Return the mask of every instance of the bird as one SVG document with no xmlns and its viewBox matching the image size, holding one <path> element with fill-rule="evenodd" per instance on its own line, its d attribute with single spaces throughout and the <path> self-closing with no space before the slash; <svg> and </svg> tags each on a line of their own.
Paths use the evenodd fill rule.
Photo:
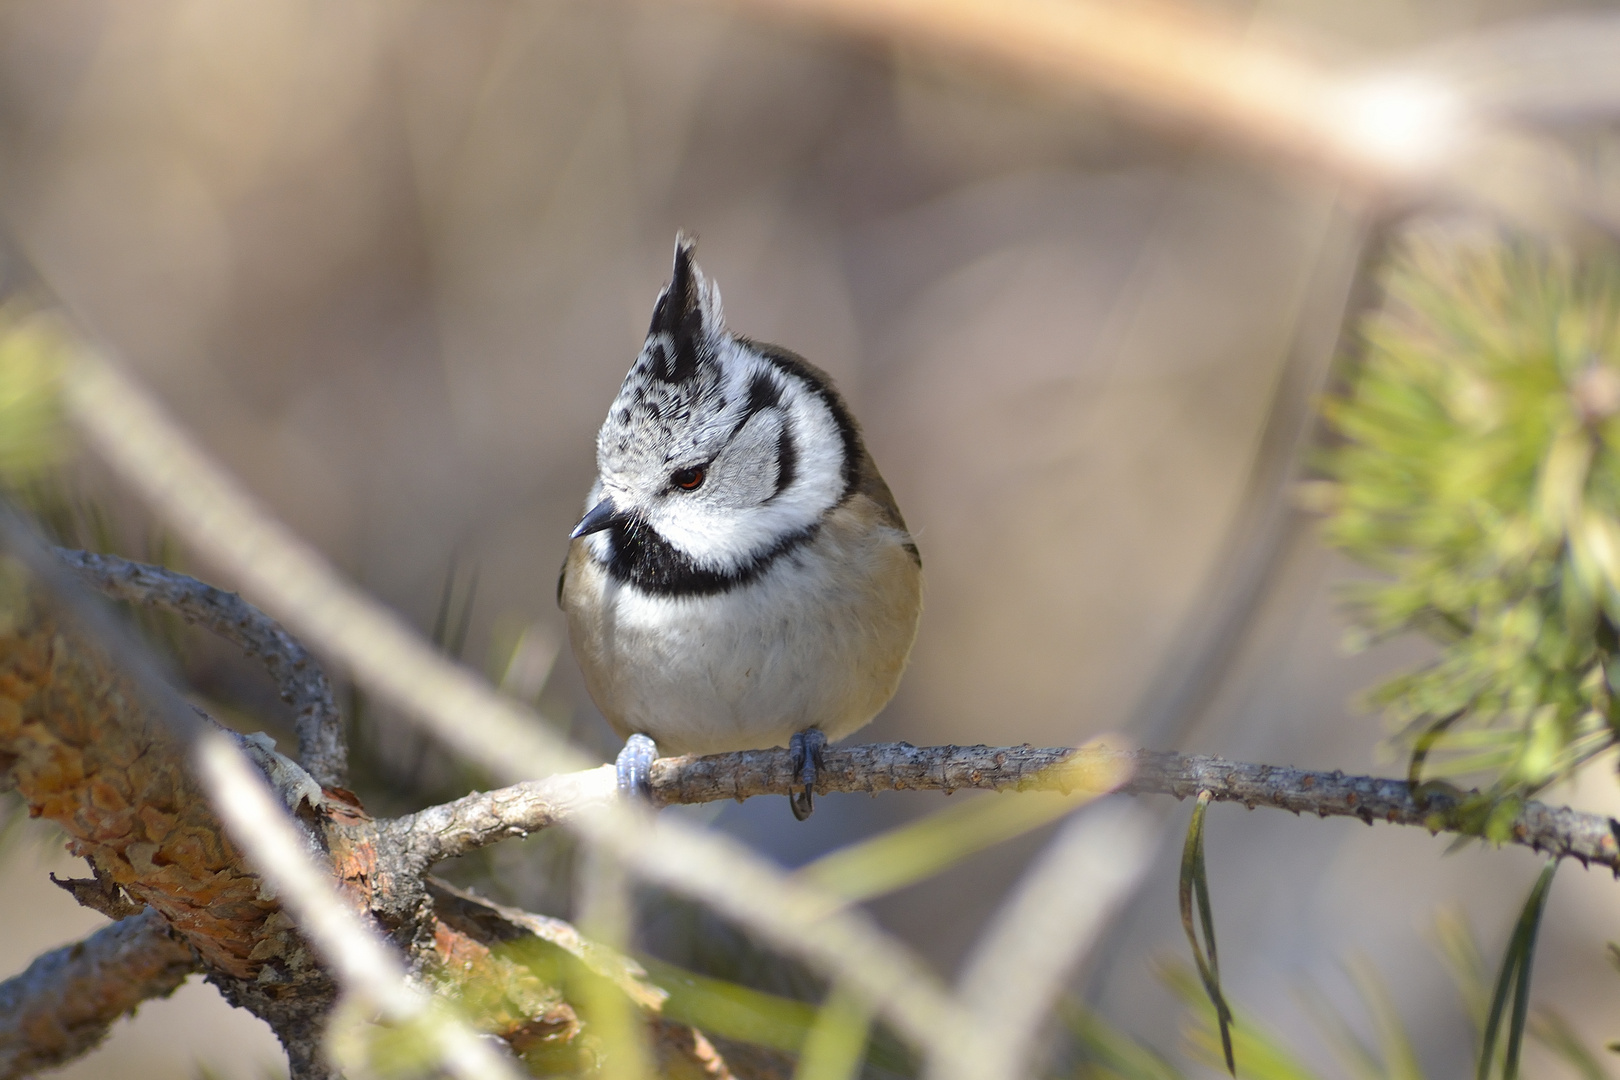
<svg viewBox="0 0 1620 1080">
<path fill-rule="evenodd" d="M 809 816 L 823 748 L 869 723 L 896 692 L 915 639 L 922 603 L 921 557 L 893 496 L 864 443 L 860 427 L 828 374 L 787 349 L 734 334 L 726 326 L 720 293 L 695 262 L 695 240 L 678 235 L 670 280 L 656 300 L 646 340 L 609 409 L 596 441 L 597 475 L 571 539 L 557 589 L 573 649 L 594 703 L 626 745 L 616 759 L 617 786 L 628 796 L 647 795 L 650 767 L 658 754 L 709 754 L 787 746 L 795 769 L 790 805 L 799 821 Z"/>
</svg>

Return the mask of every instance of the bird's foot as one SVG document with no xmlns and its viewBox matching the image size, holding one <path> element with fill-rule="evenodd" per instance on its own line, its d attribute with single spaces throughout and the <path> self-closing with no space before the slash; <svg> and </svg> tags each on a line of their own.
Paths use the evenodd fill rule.
<svg viewBox="0 0 1620 1080">
<path fill-rule="evenodd" d="M 650 769 L 657 756 L 657 747 L 651 737 L 638 733 L 630 736 L 615 760 L 618 791 L 623 798 L 639 797 L 650 800 Z"/>
<path fill-rule="evenodd" d="M 790 794 L 790 805 L 796 820 L 804 821 L 813 813 L 813 791 L 822 761 L 822 753 L 827 744 L 826 735 L 818 728 L 810 728 L 793 734 L 789 745 L 794 773 L 801 786 Z"/>
</svg>

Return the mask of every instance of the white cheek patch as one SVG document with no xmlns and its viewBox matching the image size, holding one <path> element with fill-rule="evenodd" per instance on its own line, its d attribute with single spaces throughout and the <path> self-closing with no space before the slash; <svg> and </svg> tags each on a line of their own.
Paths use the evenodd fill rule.
<svg viewBox="0 0 1620 1080">
<path fill-rule="evenodd" d="M 755 414 L 731 438 L 709 465 L 709 482 L 696 501 L 713 508 L 728 511 L 742 511 L 767 501 L 777 490 L 780 466 L 777 457 L 780 436 L 787 421 L 786 415 L 780 408 L 770 408 Z"/>
<path fill-rule="evenodd" d="M 814 505 L 813 513 L 817 516 L 836 505 L 843 495 L 845 483 L 846 451 L 843 433 L 826 401 L 797 380 L 787 380 L 783 406 L 788 418 L 787 431 L 796 449 L 796 477 L 776 498 L 775 502 L 807 508 Z"/>
</svg>

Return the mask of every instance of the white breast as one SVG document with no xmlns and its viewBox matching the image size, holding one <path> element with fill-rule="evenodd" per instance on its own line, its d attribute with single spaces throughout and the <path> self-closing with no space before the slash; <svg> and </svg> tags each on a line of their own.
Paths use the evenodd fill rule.
<svg viewBox="0 0 1620 1080">
<path fill-rule="evenodd" d="M 920 575 L 899 531 L 878 524 L 875 506 L 859 495 L 830 515 L 813 541 L 784 558 L 753 583 L 714 596 L 659 597 L 614 581 L 577 543 L 570 557 L 563 597 L 575 649 L 594 699 L 618 734 L 647 733 L 664 753 L 711 753 L 785 745 L 794 733 L 815 725 L 835 740 L 866 724 L 892 696 L 911 646 L 920 607 Z"/>
</svg>

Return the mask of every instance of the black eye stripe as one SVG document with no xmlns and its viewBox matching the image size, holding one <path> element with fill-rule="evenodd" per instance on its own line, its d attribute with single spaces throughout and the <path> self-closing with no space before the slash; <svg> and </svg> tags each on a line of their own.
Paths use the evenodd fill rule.
<svg viewBox="0 0 1620 1080">
<path fill-rule="evenodd" d="M 803 390 L 817 398 L 827 407 L 838 430 L 842 444 L 843 458 L 844 491 L 841 498 L 848 498 L 858 485 L 863 453 L 858 427 L 828 376 L 790 351 L 781 347 L 739 338 L 757 351 L 784 377 L 797 379 Z"/>
<path fill-rule="evenodd" d="M 753 417 L 764 410 L 781 405 L 781 390 L 775 379 L 765 372 L 755 372 L 749 383 L 747 401 L 728 438 L 734 438 Z"/>
<path fill-rule="evenodd" d="M 750 380 L 748 398 L 745 413 L 750 416 L 766 408 L 773 407 L 780 404 L 781 398 L 780 388 L 772 377 L 764 372 L 757 372 Z"/>
<path fill-rule="evenodd" d="M 777 477 L 775 490 L 769 499 L 774 499 L 793 483 L 797 474 L 797 450 L 795 441 L 784 422 L 777 444 Z"/>
</svg>

